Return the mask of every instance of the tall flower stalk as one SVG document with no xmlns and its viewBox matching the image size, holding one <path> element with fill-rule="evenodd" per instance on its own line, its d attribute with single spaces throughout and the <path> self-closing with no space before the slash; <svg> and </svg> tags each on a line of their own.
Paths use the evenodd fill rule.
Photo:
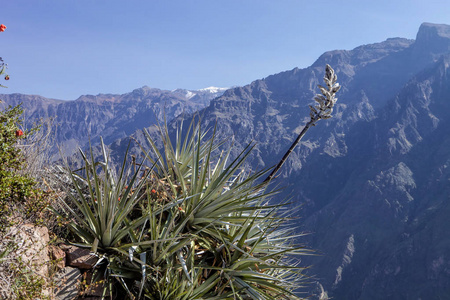
<svg viewBox="0 0 450 300">
<path fill-rule="evenodd" d="M 340 87 L 339 83 L 337 83 L 337 76 L 331 66 L 327 64 L 326 66 L 324 79 L 326 87 L 319 85 L 318 86 L 322 94 L 316 94 L 314 100 L 318 103 L 315 107 L 309 104 L 310 112 L 310 120 L 305 126 L 299 135 L 277 165 L 264 181 L 264 182 L 268 182 L 272 180 L 272 179 L 280 169 L 294 149 L 309 129 L 313 126 L 315 126 L 318 121 L 322 119 L 328 119 L 332 117 L 333 107 L 337 100 L 335 94 L 339 91 Z"/>
</svg>

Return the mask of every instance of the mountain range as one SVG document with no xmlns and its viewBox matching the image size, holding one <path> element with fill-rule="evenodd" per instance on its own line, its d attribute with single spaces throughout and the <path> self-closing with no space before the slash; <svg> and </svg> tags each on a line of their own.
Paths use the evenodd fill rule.
<svg viewBox="0 0 450 300">
<path fill-rule="evenodd" d="M 9 105 L 16 105 L 21 103 L 24 110 L 24 118 L 28 126 L 42 119 L 52 119 L 52 128 L 55 146 L 51 150 L 53 155 L 57 157 L 59 145 L 64 154 L 70 155 L 80 147 L 85 148 L 90 142 L 94 145 L 99 143 L 100 135 L 107 144 L 119 139 L 127 137 L 137 130 L 164 121 L 164 117 L 168 121 L 183 113 L 188 114 L 203 108 L 209 104 L 210 100 L 222 94 L 225 88 L 211 87 L 199 90 L 190 90 L 180 89 L 169 91 L 145 86 L 122 95 L 114 94 L 84 95 L 73 101 L 56 100 L 34 95 L 12 94 L 0 94 L 0 110 Z"/>
<path fill-rule="evenodd" d="M 450 161 L 450 25 L 422 23 L 414 40 L 395 37 L 379 43 L 360 46 L 352 50 L 337 50 L 324 53 L 309 68 L 296 68 L 255 81 L 245 86 L 228 89 L 201 107 L 194 106 L 181 116 L 181 104 L 171 106 L 169 127 L 174 135 L 177 122 L 192 119 L 197 108 L 204 129 L 216 125 L 219 137 L 234 136 L 232 152 L 235 156 L 249 143 L 256 142 L 256 146 L 247 163 L 255 170 L 272 166 L 277 163 L 309 119 L 309 105 L 317 91 L 317 84 L 322 84 L 325 65 L 330 64 L 335 70 L 342 88 L 331 119 L 321 121 L 309 131 L 287 161 L 273 184 L 285 187 L 280 198 L 289 197 L 298 209 L 294 214 L 301 217 L 298 221 L 301 231 L 311 233 L 303 238 L 305 245 L 317 250 L 318 255 L 303 258 L 303 265 L 311 265 L 308 275 L 334 299 L 448 299 L 450 292 Z M 119 158 L 130 138 L 122 138 L 134 132 L 132 136 L 143 143 L 142 128 L 148 126 L 149 114 L 162 116 L 161 96 L 144 112 L 132 105 L 143 105 L 143 94 L 165 94 L 145 87 L 121 97 L 130 99 L 121 108 L 120 114 L 113 115 L 116 110 L 90 109 L 95 105 L 117 108 L 118 102 L 114 96 L 86 96 L 67 104 L 34 96 L 0 95 L 6 104 L 19 97 L 35 97 L 36 104 L 24 102 L 24 107 L 30 115 L 44 111 L 66 121 L 57 134 L 73 144 L 86 145 L 87 132 L 93 139 L 103 134 L 113 155 Z M 127 114 L 128 104 L 136 109 Z"/>
</svg>

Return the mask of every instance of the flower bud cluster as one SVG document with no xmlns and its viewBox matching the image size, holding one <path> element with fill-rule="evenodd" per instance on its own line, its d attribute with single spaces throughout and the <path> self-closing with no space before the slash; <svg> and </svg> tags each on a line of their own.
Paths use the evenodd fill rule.
<svg viewBox="0 0 450 300">
<path fill-rule="evenodd" d="M 337 100 L 335 94 L 339 91 L 340 87 L 339 83 L 337 83 L 337 76 L 331 66 L 327 64 L 325 72 L 324 80 L 327 87 L 326 88 L 320 85 L 318 87 L 322 94 L 317 94 L 313 99 L 318 103 L 314 108 L 311 104 L 309 106 L 311 110 L 310 115 L 312 123 L 321 119 L 328 119 L 332 117 L 333 107 Z"/>
</svg>

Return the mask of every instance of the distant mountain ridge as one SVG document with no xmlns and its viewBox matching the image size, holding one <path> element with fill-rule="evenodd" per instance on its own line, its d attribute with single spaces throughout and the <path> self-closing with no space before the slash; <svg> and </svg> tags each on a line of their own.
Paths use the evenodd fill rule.
<svg viewBox="0 0 450 300">
<path fill-rule="evenodd" d="M 210 100 L 222 94 L 225 88 L 212 87 L 200 90 L 190 90 L 180 89 L 169 91 L 144 86 L 129 93 L 120 95 L 114 94 L 84 95 L 73 101 L 66 101 L 51 99 L 39 96 L 18 94 L 0 95 L 0 109 L 9 105 L 16 105 L 21 103 L 24 109 L 25 119 L 30 124 L 42 118 L 54 118 L 55 143 L 62 146 L 64 152 L 68 155 L 74 152 L 79 147 L 87 147 L 89 137 L 94 145 L 98 143 L 101 135 L 106 143 L 110 143 L 119 138 L 123 138 L 128 136 L 138 129 L 152 125 L 158 122 L 163 122 L 164 118 L 169 121 L 183 113 L 189 114 L 208 105 Z M 54 152 L 58 151 L 55 146 Z"/>
</svg>

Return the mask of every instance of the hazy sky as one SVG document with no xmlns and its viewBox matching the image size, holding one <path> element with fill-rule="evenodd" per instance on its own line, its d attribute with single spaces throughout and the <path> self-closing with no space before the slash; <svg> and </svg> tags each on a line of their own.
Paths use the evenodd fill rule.
<svg viewBox="0 0 450 300">
<path fill-rule="evenodd" d="M 303 68 L 309 66 L 325 51 L 339 49 L 352 49 L 358 45 L 380 42 L 390 37 L 402 37 L 414 39 L 421 22 L 450 24 L 450 2 L 427 0 L 327 1 L 295 0 L 200 0 L 141 0 L 12 0 L 0 2 L 0 22 L 8 27 L 0 36 L 0 55 L 9 65 L 10 80 L 0 82 L 7 85 L 9 89 L 1 89 L 0 93 L 14 93 L 37 94 L 51 98 L 72 100 L 83 94 L 114 93 L 126 93 L 144 85 L 169 90 L 177 88 L 196 89 L 212 86 L 224 87 L 247 84 L 254 80 L 297 67 Z"/>
</svg>

